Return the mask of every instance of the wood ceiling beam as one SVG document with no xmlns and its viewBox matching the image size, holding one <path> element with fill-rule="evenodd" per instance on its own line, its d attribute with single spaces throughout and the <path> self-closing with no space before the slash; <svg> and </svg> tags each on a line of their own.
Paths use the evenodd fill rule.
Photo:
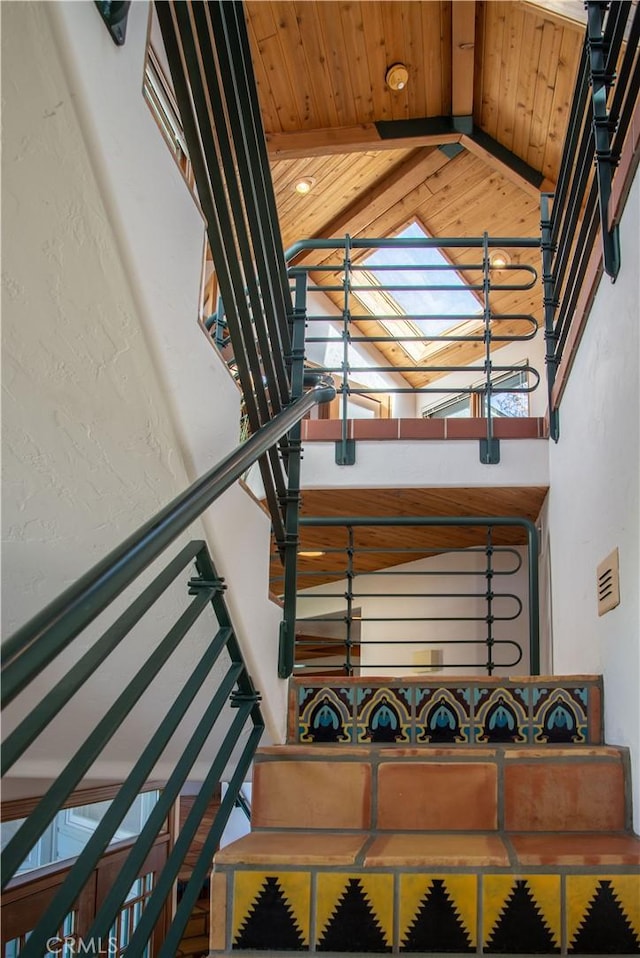
<svg viewBox="0 0 640 958">
<path fill-rule="evenodd" d="M 456 0 L 452 5 L 452 39 L 451 62 L 452 88 L 452 114 L 456 117 L 470 117 L 473 113 L 475 34 L 475 0 Z"/>
<path fill-rule="evenodd" d="M 417 126 L 399 126 L 397 136 L 382 124 L 369 123 L 352 126 L 266 134 L 267 149 L 271 159 L 293 159 L 344 153 L 400 149 L 410 149 L 414 147 L 438 146 L 445 143 L 457 143 L 460 139 L 460 133 L 452 128 L 446 129 L 439 121 L 444 118 L 430 118 L 421 122 L 425 132 Z"/>
</svg>

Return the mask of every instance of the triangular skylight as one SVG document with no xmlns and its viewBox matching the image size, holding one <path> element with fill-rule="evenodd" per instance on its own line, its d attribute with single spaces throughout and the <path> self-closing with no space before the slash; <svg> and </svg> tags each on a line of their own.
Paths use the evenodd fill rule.
<svg viewBox="0 0 640 958">
<path fill-rule="evenodd" d="M 470 321 L 475 322 L 482 311 L 478 300 L 468 288 L 460 275 L 437 248 L 417 247 L 384 247 L 378 249 L 361 262 L 360 266 L 366 269 L 355 272 L 353 282 L 356 287 L 368 286 L 372 289 L 360 289 L 355 295 L 391 334 L 400 338 L 425 335 L 430 337 L 450 334 L 455 328 Z M 404 341 L 399 344 L 416 361 L 421 361 L 430 350 L 438 347 L 438 341 L 426 345 L 423 341 Z M 413 222 L 396 236 L 400 239 L 427 239 L 427 234 L 418 222 Z M 384 316 L 406 317 L 406 321 L 395 320 L 385 321 Z M 430 285 L 430 290 L 410 288 Z"/>
</svg>

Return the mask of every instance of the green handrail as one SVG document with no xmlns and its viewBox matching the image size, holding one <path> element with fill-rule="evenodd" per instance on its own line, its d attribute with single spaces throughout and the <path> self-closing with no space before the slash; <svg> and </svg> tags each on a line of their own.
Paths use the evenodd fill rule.
<svg viewBox="0 0 640 958">
<path fill-rule="evenodd" d="M 75 583 L 18 630 L 3 645 L 2 690 L 3 708 L 61 651 L 167 547 L 255 462 L 299 421 L 315 404 L 330 401 L 335 395 L 334 387 L 326 380 L 314 387 L 268 423 L 149 520 Z"/>
</svg>

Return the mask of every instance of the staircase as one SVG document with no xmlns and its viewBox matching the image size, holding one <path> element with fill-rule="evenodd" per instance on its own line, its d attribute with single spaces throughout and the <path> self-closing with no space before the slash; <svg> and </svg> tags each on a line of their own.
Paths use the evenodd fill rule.
<svg viewBox="0 0 640 958">
<path fill-rule="evenodd" d="M 217 853 L 212 881 L 211 948 L 218 952 L 269 951 L 452 954 L 640 954 L 640 840 L 631 833 L 628 756 L 624 749 L 602 744 L 602 682 L 596 675 L 540 678 L 447 680 L 354 678 L 291 680 L 288 745 L 260 749 L 254 768 L 252 833 Z"/>
</svg>

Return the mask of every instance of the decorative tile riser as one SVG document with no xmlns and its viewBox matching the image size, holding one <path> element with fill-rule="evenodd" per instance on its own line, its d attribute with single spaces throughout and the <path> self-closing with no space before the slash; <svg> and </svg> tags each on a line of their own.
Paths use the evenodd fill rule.
<svg viewBox="0 0 640 958">
<path fill-rule="evenodd" d="M 506 749 L 466 750 L 465 754 L 451 750 L 336 749 L 313 747 L 287 746 L 266 748 L 257 753 L 254 774 L 252 819 L 254 828 L 296 828 L 380 830 L 385 831 L 493 830 L 528 831 L 616 831 L 630 826 L 630 805 L 625 773 L 627 758 L 625 750 L 603 747 L 578 749 Z"/>
<path fill-rule="evenodd" d="M 268 951 L 393 953 L 454 954 L 640 954 L 640 875 L 637 869 L 532 869 L 516 874 L 493 870 L 406 870 L 244 869 L 215 872 L 212 888 L 212 949 L 219 952 Z"/>
<path fill-rule="evenodd" d="M 572 680 L 556 678 L 541 679 L 461 679 L 435 682 L 412 678 L 332 681 L 328 680 L 294 681 L 291 685 L 289 716 L 289 741 L 302 743 L 356 745 L 362 744 L 483 746 L 497 744 L 530 745 L 570 745 L 602 744 L 602 697 L 600 679 L 581 677 Z"/>
</svg>

